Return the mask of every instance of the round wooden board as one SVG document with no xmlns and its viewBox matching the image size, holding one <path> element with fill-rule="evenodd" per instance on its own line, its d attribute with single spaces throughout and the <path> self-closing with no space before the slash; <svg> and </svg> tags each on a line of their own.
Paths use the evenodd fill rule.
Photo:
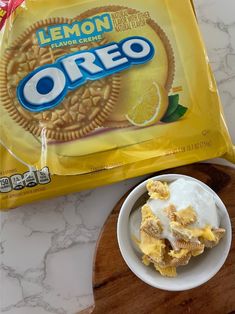
<svg viewBox="0 0 235 314">
<path fill-rule="evenodd" d="M 177 173 L 192 176 L 208 184 L 221 198 L 224 202 L 229 212 L 233 227 L 233 241 L 231 250 L 225 264 L 216 276 L 207 283 L 197 288 L 183 292 L 168 292 L 153 288 L 145 284 L 132 273 L 125 263 L 119 251 L 116 234 L 116 228 L 117 220 L 120 208 L 128 193 L 122 197 L 113 210 L 108 219 L 101 233 L 97 248 L 94 264 L 93 281 L 95 305 L 93 313 L 98 314 L 133 314 L 152 314 L 170 313 L 178 314 L 187 313 L 230 314 L 235 311 L 235 242 L 234 238 L 235 222 L 235 169 L 223 166 L 207 164 L 195 164 L 160 172 L 161 173 Z"/>
</svg>

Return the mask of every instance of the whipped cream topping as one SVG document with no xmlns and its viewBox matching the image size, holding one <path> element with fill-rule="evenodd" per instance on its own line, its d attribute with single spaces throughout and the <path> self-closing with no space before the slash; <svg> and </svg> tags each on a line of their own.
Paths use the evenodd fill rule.
<svg viewBox="0 0 235 314">
<path fill-rule="evenodd" d="M 170 198 L 166 200 L 154 199 L 149 199 L 147 203 L 151 208 L 152 212 L 159 218 L 163 227 L 161 238 L 168 239 L 172 243 L 174 242 L 174 238 L 171 232 L 170 227 L 170 222 L 164 211 L 165 208 L 172 204 L 175 206 L 177 211 L 184 209 L 191 206 L 197 214 L 197 219 L 196 223 L 190 225 L 190 227 L 203 228 L 209 224 L 212 228 L 219 228 L 220 223 L 220 219 L 218 211 L 213 195 L 208 191 L 203 188 L 200 184 L 195 181 L 187 179 L 181 178 L 169 184 Z M 130 219 L 130 232 L 136 239 L 140 240 L 141 209 L 140 208 L 132 212 Z"/>
</svg>

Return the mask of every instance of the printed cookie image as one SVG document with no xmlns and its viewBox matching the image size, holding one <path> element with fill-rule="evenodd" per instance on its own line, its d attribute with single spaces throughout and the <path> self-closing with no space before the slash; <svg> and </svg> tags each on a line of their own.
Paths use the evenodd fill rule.
<svg viewBox="0 0 235 314">
<path fill-rule="evenodd" d="M 42 66 L 53 64 L 57 59 L 69 54 L 79 51 L 85 51 L 105 44 L 108 42 L 103 38 L 99 41 L 90 42 L 53 48 L 50 45 L 40 46 L 38 40 L 39 35 L 38 30 L 47 32 L 50 26 L 65 24 L 72 24 L 72 20 L 64 18 L 51 18 L 46 20 L 37 22 L 25 31 L 6 52 L 1 62 L 0 71 L 0 90 L 1 100 L 11 117 L 19 124 L 34 135 L 39 137 L 43 132 L 47 139 L 59 141 L 69 141 L 83 137 L 102 125 L 114 108 L 117 100 L 120 88 L 120 78 L 118 74 L 110 76 L 94 81 L 89 81 L 84 85 L 69 91 L 62 101 L 56 107 L 49 110 L 35 111 L 35 112 L 28 110 L 21 105 L 17 97 L 17 88 L 22 80 L 30 73 Z M 47 87 L 42 86 L 38 83 L 37 88 L 41 89 L 41 94 L 45 93 L 45 88 L 54 88 L 49 76 Z M 47 37 L 42 39 L 46 41 Z"/>
<path fill-rule="evenodd" d="M 153 264 L 154 268 L 163 276 L 172 277 L 177 277 L 177 267 L 187 265 L 191 258 L 203 254 L 206 248 L 212 248 L 219 244 L 225 233 L 225 229 L 220 228 L 220 216 L 214 199 L 212 194 L 205 190 L 197 183 L 193 181 L 181 178 L 169 184 L 165 182 L 149 180 L 146 186 L 149 195 L 149 199 L 145 205 L 131 214 L 130 225 L 131 235 L 135 244 L 142 254 L 142 262 L 147 266 Z"/>
<path fill-rule="evenodd" d="M 120 74 L 121 78 L 121 88 L 118 100 L 114 110 L 110 115 L 108 120 L 105 124 L 106 127 L 117 128 L 127 127 L 133 125 L 139 127 L 149 126 L 155 124 L 161 120 L 166 112 L 168 107 L 168 93 L 172 86 L 175 73 L 175 60 L 173 50 L 170 42 L 165 32 L 151 17 L 151 12 L 141 12 L 135 9 L 122 6 L 115 5 L 113 6 L 106 6 L 93 9 L 87 11 L 75 18 L 80 20 L 97 16 L 102 13 L 108 13 L 111 18 L 113 26 L 113 31 L 107 34 L 107 39 L 111 42 L 119 42 L 130 36 L 142 36 L 150 41 L 153 45 L 155 49 L 156 55 L 147 65 L 143 64 L 131 69 L 131 71 L 124 71 Z"/>
</svg>

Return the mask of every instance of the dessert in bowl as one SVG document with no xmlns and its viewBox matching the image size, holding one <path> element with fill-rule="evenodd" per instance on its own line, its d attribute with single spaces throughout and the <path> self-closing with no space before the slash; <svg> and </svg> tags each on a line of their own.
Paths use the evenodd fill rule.
<svg viewBox="0 0 235 314">
<path fill-rule="evenodd" d="M 203 183 L 191 177 L 173 174 L 155 177 L 140 184 L 128 196 L 121 209 L 118 221 L 118 242 L 123 257 L 129 267 L 137 276 L 150 285 L 167 290 L 186 290 L 203 284 L 216 274 L 225 262 L 231 243 L 231 225 L 227 211 L 223 203 L 216 193 Z"/>
</svg>

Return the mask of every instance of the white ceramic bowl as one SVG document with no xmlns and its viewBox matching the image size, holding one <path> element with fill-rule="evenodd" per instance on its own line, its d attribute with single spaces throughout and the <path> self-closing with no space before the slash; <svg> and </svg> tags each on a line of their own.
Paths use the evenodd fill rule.
<svg viewBox="0 0 235 314">
<path fill-rule="evenodd" d="M 167 174 L 154 177 L 151 179 L 170 182 L 174 181 L 179 178 L 183 178 L 193 180 L 197 182 L 206 190 L 213 194 L 216 203 L 219 210 L 221 221 L 220 227 L 225 228 L 226 232 L 224 237 L 217 246 L 211 249 L 206 249 L 202 255 L 191 259 L 188 265 L 177 268 L 178 277 L 174 278 L 169 278 L 161 276 L 153 267 L 146 267 L 141 260 L 141 255 L 135 248 L 130 236 L 129 221 L 130 214 L 136 202 L 146 191 L 146 181 L 137 186 L 127 197 L 121 209 L 118 220 L 117 231 L 118 242 L 121 253 L 125 261 L 134 274 L 146 283 L 157 288 L 170 291 L 181 291 L 191 289 L 199 286 L 211 279 L 220 269 L 223 265 L 228 255 L 230 249 L 232 236 L 230 219 L 225 206 L 216 193 L 206 185 L 200 181 L 188 176 L 173 174 Z"/>
</svg>

